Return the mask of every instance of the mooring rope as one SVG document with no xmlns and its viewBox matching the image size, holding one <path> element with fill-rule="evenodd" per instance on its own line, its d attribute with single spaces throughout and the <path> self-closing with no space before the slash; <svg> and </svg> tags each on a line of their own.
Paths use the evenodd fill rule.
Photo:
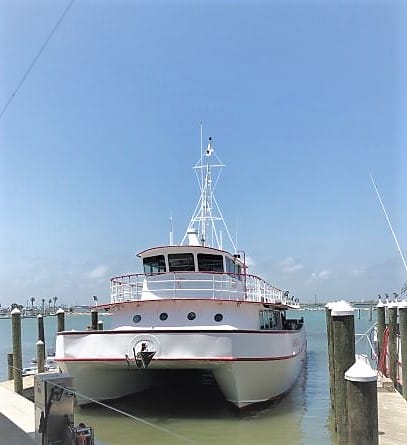
<svg viewBox="0 0 407 445">
<path fill-rule="evenodd" d="M 199 443 L 187 437 L 163 427 L 157 425 L 147 420 L 137 416 L 131 414 L 107 404 L 97 400 L 91 398 L 79 392 L 72 388 L 68 388 L 53 382 L 48 382 L 60 388 L 68 390 L 72 392 L 76 395 L 85 399 L 93 403 L 95 403 L 105 408 L 113 411 L 131 419 L 149 426 L 160 431 L 191 444 L 195 444 L 199 445 Z"/>
<path fill-rule="evenodd" d="M 48 384 L 54 385 L 54 386 L 71 392 L 78 396 L 87 400 L 92 403 L 97 404 L 105 408 L 122 415 L 132 420 L 146 425 L 152 428 L 188 443 L 196 445 L 201 445 L 200 443 L 192 439 L 163 427 L 156 424 L 140 417 L 131 414 L 107 404 L 97 400 L 91 398 L 77 391 L 73 388 L 66 387 L 55 382 L 49 381 Z M 24 370 L 11 365 L 9 366 L 22 372 Z M 57 375 L 59 374 L 55 373 Z"/>
</svg>

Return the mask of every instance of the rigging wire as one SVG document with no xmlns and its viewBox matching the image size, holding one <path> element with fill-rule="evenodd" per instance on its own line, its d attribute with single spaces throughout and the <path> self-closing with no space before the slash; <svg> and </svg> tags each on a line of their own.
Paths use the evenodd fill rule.
<svg viewBox="0 0 407 445">
<path fill-rule="evenodd" d="M 382 200 L 381 196 L 375 183 L 372 175 L 369 176 L 371 176 L 371 180 L 373 184 L 376 193 L 388 224 L 394 240 L 399 253 L 404 266 L 406 273 L 407 271 L 407 265 L 402 250 L 400 246 L 394 230 L 387 212 Z"/>
<path fill-rule="evenodd" d="M 72 6 L 75 0 L 70 0 L 70 1 L 53 27 L 36 55 L 24 73 L 22 77 L 1 111 L 0 114 L 0 119 L 1 119 L 14 99 L 20 89 L 23 85 L 28 76 L 50 41 Z"/>
</svg>

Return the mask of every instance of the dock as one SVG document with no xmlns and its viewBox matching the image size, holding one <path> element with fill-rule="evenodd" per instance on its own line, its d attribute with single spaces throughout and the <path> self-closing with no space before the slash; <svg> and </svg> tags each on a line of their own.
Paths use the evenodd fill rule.
<svg viewBox="0 0 407 445">
<path fill-rule="evenodd" d="M 391 392 L 378 390 L 378 415 L 379 437 L 379 445 L 403 445 L 407 444 L 407 401 L 396 391 Z"/>
<path fill-rule="evenodd" d="M 30 445 L 35 444 L 34 438 L 35 434 L 34 403 L 25 397 L 14 392 L 14 381 L 5 381 L 0 383 L 0 420 L 1 442 L 9 444 Z M 32 394 L 33 390 L 34 380 L 34 376 L 28 376 L 23 378 L 23 393 L 26 395 Z"/>
</svg>

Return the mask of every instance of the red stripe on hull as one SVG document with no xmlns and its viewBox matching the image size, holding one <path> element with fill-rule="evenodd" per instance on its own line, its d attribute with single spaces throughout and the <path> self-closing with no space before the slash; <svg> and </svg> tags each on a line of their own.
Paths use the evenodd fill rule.
<svg viewBox="0 0 407 445">
<path fill-rule="evenodd" d="M 98 331 L 66 331 L 57 333 L 57 335 L 91 335 L 102 335 L 106 334 L 111 335 L 126 333 L 125 334 L 131 333 L 140 334 L 163 334 L 161 333 L 170 334 L 203 334 L 201 333 L 208 334 L 232 334 L 245 333 L 266 335 L 267 334 L 271 335 L 280 334 L 295 334 L 301 332 L 301 330 L 275 330 L 271 331 L 263 330 L 220 330 L 222 329 L 214 330 L 190 330 L 180 329 L 176 330 L 154 329 L 155 330 L 144 329 L 140 330 L 132 329 L 130 330 Z"/>
<path fill-rule="evenodd" d="M 241 361 L 273 361 L 286 360 L 294 358 L 301 354 L 305 348 L 302 348 L 302 350 L 295 354 L 287 356 L 273 357 L 206 357 L 184 358 L 174 358 L 154 359 L 153 362 L 162 362 L 185 361 L 214 361 L 218 362 L 222 361 L 226 362 Z M 111 358 L 105 357 L 107 358 L 55 358 L 55 361 L 60 362 L 127 362 L 127 360 L 123 358 Z"/>
</svg>

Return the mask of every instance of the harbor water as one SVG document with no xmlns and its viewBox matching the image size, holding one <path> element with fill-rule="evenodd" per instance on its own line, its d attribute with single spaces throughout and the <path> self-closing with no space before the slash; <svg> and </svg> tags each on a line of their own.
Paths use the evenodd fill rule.
<svg viewBox="0 0 407 445">
<path fill-rule="evenodd" d="M 109 408 L 95 404 L 75 409 L 75 423 L 83 422 L 94 427 L 97 440 L 104 445 L 151 444 L 162 445 L 191 444 L 210 445 L 280 444 L 295 445 L 336 445 L 330 424 L 330 418 L 325 311 L 296 311 L 296 316 L 304 316 L 307 334 L 308 350 L 306 365 L 294 389 L 282 399 L 240 412 L 224 401 L 216 386 L 209 383 L 197 385 L 193 379 L 186 381 L 181 378 L 172 385 L 109 403 Z M 37 318 L 22 319 L 23 365 L 27 368 L 35 354 L 35 344 L 37 337 Z M 0 319 L 0 380 L 7 379 L 7 353 L 11 352 L 11 319 Z M 85 329 L 90 323 L 90 314 L 66 315 L 66 329 Z M 45 317 L 44 321 L 47 350 L 55 346 L 56 317 Z M 366 332 L 373 323 L 364 311 L 359 321 L 355 315 L 356 333 Z M 364 337 L 357 345 L 357 353 L 370 354 L 367 341 Z M 105 328 L 109 329 L 109 317 L 101 315 Z"/>
</svg>

